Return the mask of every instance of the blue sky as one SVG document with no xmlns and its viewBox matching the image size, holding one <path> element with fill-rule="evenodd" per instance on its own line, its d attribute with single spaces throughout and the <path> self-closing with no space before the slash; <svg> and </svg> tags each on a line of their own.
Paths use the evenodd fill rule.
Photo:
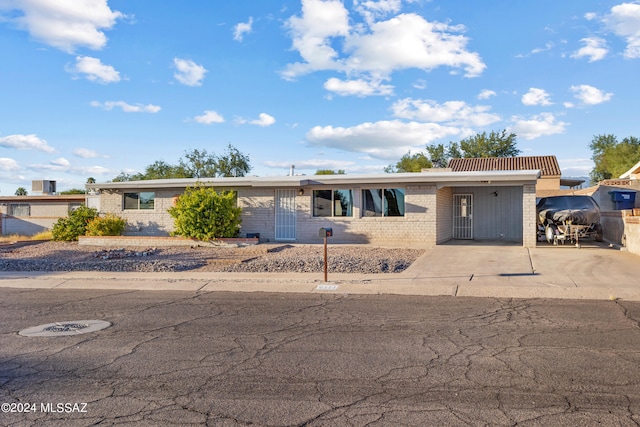
<svg viewBox="0 0 640 427">
<path fill-rule="evenodd" d="M 344 169 L 348 174 L 381 172 L 408 151 L 417 152 L 429 144 L 454 142 L 480 132 L 505 129 L 517 135 L 517 145 L 524 155 L 556 155 L 565 176 L 586 176 L 593 166 L 588 146 L 594 135 L 640 136 L 638 114 L 640 55 L 640 1 L 558 1 L 366 0 L 204 1 L 173 2 L 84 0 L 0 0 L 0 195 L 13 195 L 18 186 L 31 190 L 31 180 L 48 179 L 58 182 L 58 190 L 83 187 L 88 177 L 107 182 L 122 172 L 135 173 L 157 160 L 176 163 L 186 150 L 201 149 L 222 154 L 229 143 L 250 156 L 253 174 L 260 176 L 286 175 L 293 163 L 297 173 L 313 174 L 317 169 Z"/>
</svg>

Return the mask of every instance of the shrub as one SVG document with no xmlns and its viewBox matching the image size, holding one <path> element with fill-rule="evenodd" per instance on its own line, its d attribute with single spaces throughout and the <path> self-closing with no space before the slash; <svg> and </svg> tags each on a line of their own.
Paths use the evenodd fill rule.
<svg viewBox="0 0 640 427">
<path fill-rule="evenodd" d="M 117 236 L 121 235 L 125 228 L 126 224 L 125 220 L 113 214 L 107 214 L 103 217 L 97 217 L 88 222 L 86 229 L 86 236 Z"/>
<path fill-rule="evenodd" d="M 80 235 L 85 235 L 87 224 L 99 214 L 95 208 L 89 208 L 85 206 L 80 206 L 72 212 L 70 214 L 67 218 L 59 218 L 52 228 L 52 236 L 53 240 L 64 241 L 76 241 Z"/>
<path fill-rule="evenodd" d="M 218 193 L 213 188 L 200 185 L 194 187 L 189 187 L 176 201 L 175 205 L 167 211 L 174 219 L 174 230 L 172 234 L 202 240 L 209 240 L 227 237 L 235 237 L 239 235 L 241 219 L 241 209 L 236 206 L 235 192 L 228 192 Z"/>
</svg>

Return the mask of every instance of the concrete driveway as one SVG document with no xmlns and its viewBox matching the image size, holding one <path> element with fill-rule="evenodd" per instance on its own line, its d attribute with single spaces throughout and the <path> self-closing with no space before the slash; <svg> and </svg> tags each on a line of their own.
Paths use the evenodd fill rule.
<svg viewBox="0 0 640 427">
<path fill-rule="evenodd" d="M 431 249 L 409 268 L 404 274 L 426 283 L 436 283 L 440 286 L 450 286 L 455 296 L 495 296 L 528 298 L 532 297 L 557 298 L 621 299 L 640 300 L 640 257 L 605 243 L 598 243 L 592 240 L 582 242 L 581 249 L 569 244 L 556 246 L 540 242 L 536 248 L 525 248 L 519 245 L 498 242 L 454 241 Z"/>
</svg>

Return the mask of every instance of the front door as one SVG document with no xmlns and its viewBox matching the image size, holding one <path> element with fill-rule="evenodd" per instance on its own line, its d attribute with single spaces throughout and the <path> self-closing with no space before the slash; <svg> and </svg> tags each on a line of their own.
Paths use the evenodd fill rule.
<svg viewBox="0 0 640 427">
<path fill-rule="evenodd" d="M 473 239 L 473 194 L 456 194 L 454 195 L 453 229 L 453 239 Z"/>
<path fill-rule="evenodd" d="M 275 239 L 282 241 L 295 241 L 296 237 L 296 202 L 295 198 L 296 194 L 296 190 L 284 189 L 282 190 L 276 190 L 275 199 Z"/>
</svg>

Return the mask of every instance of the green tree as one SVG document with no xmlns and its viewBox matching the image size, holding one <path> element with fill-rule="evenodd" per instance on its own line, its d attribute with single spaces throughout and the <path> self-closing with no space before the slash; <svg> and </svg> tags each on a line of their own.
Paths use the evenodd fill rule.
<svg viewBox="0 0 640 427">
<path fill-rule="evenodd" d="M 492 131 L 488 136 L 486 132 L 476 134 L 476 135 L 462 140 L 458 142 L 451 142 L 447 145 L 441 144 L 426 146 L 426 153 L 417 153 L 412 155 L 410 151 L 403 156 L 399 162 L 395 165 L 391 165 L 384 169 L 387 172 L 413 172 L 421 170 L 416 166 L 427 161 L 432 165 L 426 167 L 447 167 L 448 163 L 451 158 L 476 158 L 499 157 L 510 157 L 517 156 L 521 152 L 516 146 L 516 135 L 512 133 L 507 134 L 506 129 L 499 132 Z"/>
<path fill-rule="evenodd" d="M 315 175 L 342 175 L 346 174 L 344 170 L 341 169 L 336 171 L 331 169 L 318 169 L 317 171 L 316 169 Z"/>
<path fill-rule="evenodd" d="M 27 190 L 23 187 L 20 187 L 16 189 L 15 194 L 17 196 L 27 196 L 28 194 Z"/>
<path fill-rule="evenodd" d="M 244 154 L 230 144 L 229 144 L 224 154 L 216 157 L 216 175 L 224 177 L 244 177 L 251 169 L 249 156 Z"/>
<path fill-rule="evenodd" d="M 189 152 L 185 152 L 184 157 L 180 159 L 179 166 L 184 172 L 184 177 L 193 178 L 215 177 L 217 174 L 217 159 L 215 155 L 208 153 L 206 149 L 198 150 L 200 149 L 194 149 Z"/>
<path fill-rule="evenodd" d="M 59 193 L 62 195 L 70 195 L 81 194 L 85 194 L 85 190 L 81 189 L 73 188 L 75 189 L 66 190 Z"/>
<path fill-rule="evenodd" d="M 112 182 L 126 182 L 134 180 L 134 175 L 121 171 L 119 175 L 112 179 Z"/>
<path fill-rule="evenodd" d="M 146 167 L 144 173 L 131 174 L 123 172 L 113 179 L 113 182 L 136 181 L 141 180 L 160 179 L 183 178 L 228 177 L 238 177 L 245 176 L 252 168 L 249 160 L 249 156 L 241 152 L 236 148 L 229 144 L 222 155 L 217 155 L 213 153 L 209 153 L 206 149 L 194 149 L 190 151 L 185 151 L 184 156 L 180 158 L 177 165 L 173 165 L 161 160 L 156 161 Z"/>
<path fill-rule="evenodd" d="M 590 144 L 590 148 L 592 151 L 592 159 L 595 165 L 590 174 L 591 181 L 595 183 L 607 179 L 616 178 L 624 173 L 640 160 L 640 140 L 632 136 L 624 138 L 620 143 L 615 136 L 611 134 L 594 136 Z"/>
<path fill-rule="evenodd" d="M 150 165 L 146 166 L 144 174 L 139 178 L 142 180 L 161 179 L 184 178 L 186 177 L 186 172 L 182 166 L 171 165 L 162 160 L 158 160 Z"/>
<path fill-rule="evenodd" d="M 95 178 L 91 177 L 88 178 L 86 183 L 88 184 L 92 184 L 96 183 L 96 182 Z"/>
<path fill-rule="evenodd" d="M 186 189 L 184 193 L 178 198 L 175 205 L 168 210 L 169 214 L 174 218 L 174 235 L 203 240 L 209 240 L 227 237 L 235 237 L 239 235 L 241 220 L 241 209 L 236 206 L 236 196 L 234 192 L 217 193 L 214 188 L 198 185 Z"/>
<path fill-rule="evenodd" d="M 501 133 L 492 131 L 487 137 L 486 131 L 469 138 L 461 140 L 459 144 L 462 153 L 462 157 L 467 158 L 509 157 L 517 156 L 521 151 L 516 146 L 516 135 L 513 133 L 508 134 L 504 129 Z"/>
<path fill-rule="evenodd" d="M 413 154 L 410 151 L 403 156 L 395 165 L 389 165 L 383 170 L 387 173 L 410 172 L 419 172 L 423 169 L 430 168 L 434 165 L 431 162 L 424 153 L 420 152 Z"/>
<path fill-rule="evenodd" d="M 85 206 L 81 206 L 71 212 L 67 218 L 59 218 L 52 228 L 52 236 L 53 240 L 62 241 L 73 241 L 78 240 L 78 237 L 85 235 L 87 224 L 98 216 L 98 211 L 94 208 L 90 208 Z"/>
</svg>

